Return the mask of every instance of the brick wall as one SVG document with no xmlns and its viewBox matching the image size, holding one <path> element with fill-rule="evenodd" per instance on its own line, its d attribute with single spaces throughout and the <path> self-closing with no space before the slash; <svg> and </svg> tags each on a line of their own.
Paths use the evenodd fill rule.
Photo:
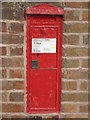
<svg viewBox="0 0 90 120">
<path fill-rule="evenodd" d="M 65 118 L 88 118 L 88 3 L 49 3 L 54 5 L 63 7 L 65 10 L 65 14 L 63 28 L 64 26 L 63 33 L 63 59 L 62 78 L 62 99 L 61 106 L 62 104 L 61 110 L 60 117 Z M 12 117 L 13 118 L 18 118 L 31 117 L 34 115 L 30 115 L 26 113 L 26 98 L 25 94 L 26 90 L 25 86 L 25 49 L 26 35 L 25 37 L 26 29 L 26 22 L 24 19 L 24 10 L 26 7 L 34 5 L 39 3 L 10 3 L 6 2 L 8 3 L 2 3 L 2 20 L 0 20 L 0 21 L 2 25 L 2 31 L 0 31 L 0 36 L 2 37 L 2 41 L 0 44 L 0 58 L 2 61 L 2 70 L 0 66 L 0 74 L 2 71 L 2 78 L 0 78 L 0 83 L 2 83 L 2 90 L 0 90 L 0 94 L 2 94 L 2 102 L 0 99 L 0 103 L 2 103 L 2 113 L 0 113 L 3 117 L 4 118 L 8 118 Z M 52 118 L 52 115 L 48 114 L 50 115 L 43 115 L 44 118 L 45 116 Z M 39 115 L 41 119 L 42 115 Z"/>
</svg>

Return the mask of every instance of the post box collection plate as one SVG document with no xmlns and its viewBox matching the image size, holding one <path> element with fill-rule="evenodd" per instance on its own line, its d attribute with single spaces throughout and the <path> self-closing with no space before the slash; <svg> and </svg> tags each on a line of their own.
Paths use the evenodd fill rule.
<svg viewBox="0 0 90 120">
<path fill-rule="evenodd" d="M 41 53 L 56 53 L 56 38 L 32 38 L 32 53 L 38 53 L 36 52 Z"/>
<path fill-rule="evenodd" d="M 62 25 L 63 25 L 62 21 L 63 21 L 62 17 L 64 13 L 63 9 L 62 8 L 58 8 L 47 4 L 43 4 L 35 6 L 26 9 L 27 30 L 27 45 L 26 49 L 27 61 L 26 71 L 27 85 L 27 112 L 30 113 L 51 113 L 60 112 L 61 100 L 61 77 L 62 57 Z"/>
</svg>

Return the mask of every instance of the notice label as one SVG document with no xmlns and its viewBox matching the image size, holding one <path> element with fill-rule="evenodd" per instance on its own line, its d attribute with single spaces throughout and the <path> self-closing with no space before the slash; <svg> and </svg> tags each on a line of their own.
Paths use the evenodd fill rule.
<svg viewBox="0 0 90 120">
<path fill-rule="evenodd" d="M 32 53 L 56 53 L 56 38 L 32 38 Z"/>
</svg>

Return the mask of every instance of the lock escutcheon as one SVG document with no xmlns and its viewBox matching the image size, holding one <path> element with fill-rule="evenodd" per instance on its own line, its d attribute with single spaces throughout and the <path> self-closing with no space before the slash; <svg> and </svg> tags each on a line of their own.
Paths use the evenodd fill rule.
<svg viewBox="0 0 90 120">
<path fill-rule="evenodd" d="M 38 68 L 38 60 L 31 60 L 31 67 L 32 69 L 37 68 Z"/>
</svg>

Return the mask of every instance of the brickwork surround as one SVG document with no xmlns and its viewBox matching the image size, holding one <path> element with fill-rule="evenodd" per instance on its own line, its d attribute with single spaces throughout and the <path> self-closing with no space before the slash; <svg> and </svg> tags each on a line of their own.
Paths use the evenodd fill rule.
<svg viewBox="0 0 90 120">
<path fill-rule="evenodd" d="M 62 95 L 61 108 L 61 112 L 59 115 L 60 118 L 88 118 L 88 3 L 79 2 L 81 3 L 74 2 L 60 3 L 56 2 L 58 3 L 49 3 L 49 4 L 60 7 L 63 7 L 65 11 L 64 21 L 63 26 L 63 55 L 62 60 L 63 58 L 62 69 Z M 4 2 L 6 3 L 2 3 L 2 18 L 0 21 L 2 25 L 2 29 L 0 32 L 0 37 L 2 37 L 2 41 L 0 44 L 0 59 L 2 60 L 2 64 L 0 67 L 0 73 L 2 73 L 2 78 L 0 78 L 0 82 L 2 83 L 2 90 L 1 88 L 0 93 L 2 96 L 2 100 L 0 100 L 0 104 L 2 104 L 2 113 L 0 113 L 4 119 L 5 118 L 29 118 L 33 116 L 35 115 L 33 115 L 27 114 L 26 109 L 26 71 L 25 67 L 26 63 L 26 56 L 25 52 L 26 48 L 26 21 L 24 18 L 24 11 L 26 7 L 28 7 L 39 4 L 41 3 L 28 3 L 20 2 L 16 3 L 12 2 Z M 47 117 L 48 118 L 52 118 L 56 116 L 56 114 L 51 115 L 53 114 L 41 115 L 40 114 L 36 116 L 38 116 L 41 118 Z"/>
</svg>

